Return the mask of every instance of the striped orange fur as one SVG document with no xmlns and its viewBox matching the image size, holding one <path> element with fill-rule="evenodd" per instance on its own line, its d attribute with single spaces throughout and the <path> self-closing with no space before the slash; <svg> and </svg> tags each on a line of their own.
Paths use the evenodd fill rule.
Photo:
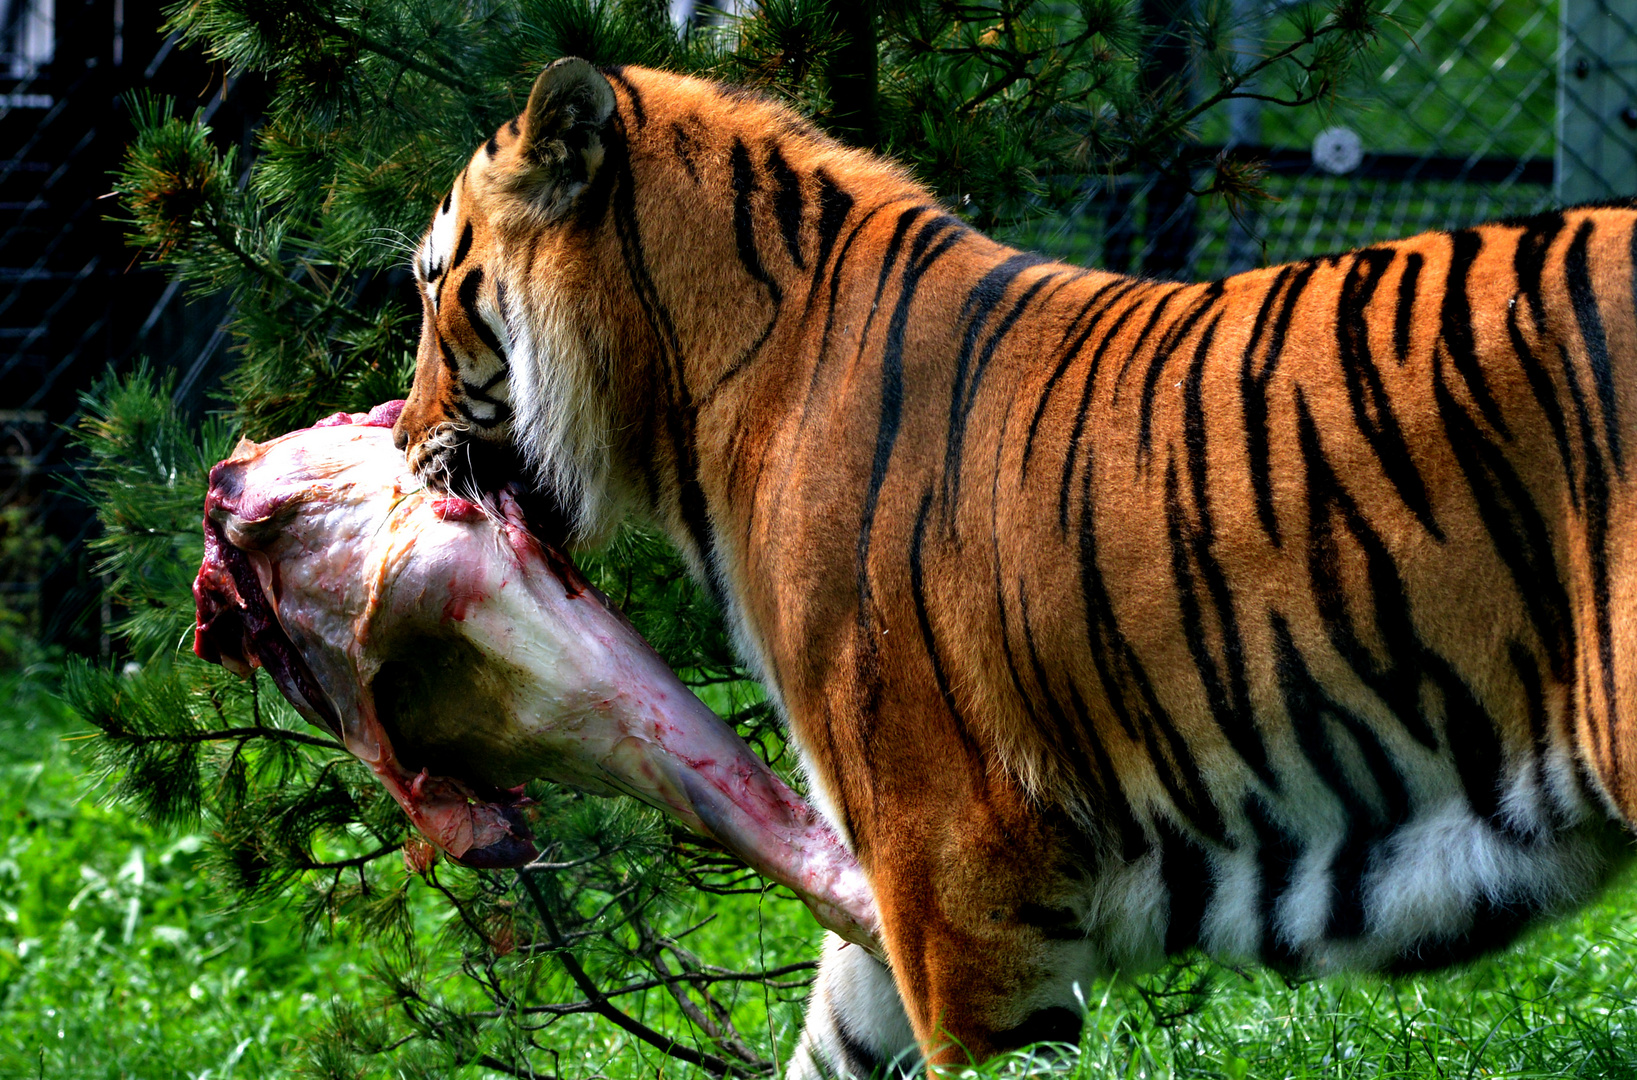
<svg viewBox="0 0 1637 1080">
<path fill-rule="evenodd" d="M 786 108 L 732 88 L 665 73 L 563 60 L 542 74 L 525 113 L 472 156 L 415 259 L 427 307 L 415 384 L 397 434 L 423 476 L 457 484 L 466 446 L 515 443 L 592 543 L 628 514 L 659 523 L 713 591 L 800 746 L 816 798 L 854 847 L 878 894 L 892 967 L 831 948 L 794 1074 L 866 1074 L 906 1048 L 952 1060 L 1077 1031 L 1076 985 L 1112 968 L 1141 968 L 1185 947 L 1307 971 L 1432 967 L 1502 943 L 1531 916 L 1580 903 L 1626 854 L 1637 803 L 1637 489 L 1637 212 L 1627 205 L 1583 208 L 1402 241 L 1199 284 L 1162 283 L 1074 267 L 1008 248 L 974 232 L 893 164 L 830 140 Z"/>
</svg>

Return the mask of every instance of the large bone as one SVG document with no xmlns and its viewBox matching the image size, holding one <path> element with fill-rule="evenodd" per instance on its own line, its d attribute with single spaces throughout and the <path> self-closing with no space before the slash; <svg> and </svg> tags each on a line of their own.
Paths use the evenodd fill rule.
<svg viewBox="0 0 1637 1080">
<path fill-rule="evenodd" d="M 262 444 L 246 441 L 212 470 L 205 518 L 206 554 L 194 588 L 198 611 L 195 651 L 242 674 L 263 666 L 303 717 L 329 730 L 372 769 L 423 835 L 459 862 L 486 867 L 524 865 L 536 852 L 519 807 L 521 783 L 537 776 L 603 794 L 630 794 L 722 844 L 759 872 L 797 892 L 824 926 L 875 952 L 878 923 L 872 895 L 856 861 L 814 811 L 770 771 L 735 732 L 691 693 L 627 622 L 567 559 L 531 534 L 514 498 L 502 492 L 489 507 L 432 494 L 408 474 L 391 436 L 396 403 L 367 414 L 346 414 Z"/>
</svg>

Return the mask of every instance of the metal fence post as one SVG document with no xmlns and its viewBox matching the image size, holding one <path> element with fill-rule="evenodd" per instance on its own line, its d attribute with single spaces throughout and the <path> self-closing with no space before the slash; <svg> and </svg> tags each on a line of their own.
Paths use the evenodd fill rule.
<svg viewBox="0 0 1637 1080">
<path fill-rule="evenodd" d="M 1556 196 L 1564 205 L 1627 195 L 1637 191 L 1637 4 L 1604 0 L 1561 0 L 1558 87 L 1558 135 L 1555 168 Z"/>
</svg>

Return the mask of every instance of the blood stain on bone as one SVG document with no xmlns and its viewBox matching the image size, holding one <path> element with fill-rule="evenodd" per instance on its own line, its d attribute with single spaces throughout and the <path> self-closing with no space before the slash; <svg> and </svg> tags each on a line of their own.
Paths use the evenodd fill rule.
<svg viewBox="0 0 1637 1080">
<path fill-rule="evenodd" d="M 431 508 L 434 514 L 441 521 L 469 522 L 485 517 L 482 508 L 474 502 L 458 497 L 446 497 L 432 501 Z"/>
</svg>

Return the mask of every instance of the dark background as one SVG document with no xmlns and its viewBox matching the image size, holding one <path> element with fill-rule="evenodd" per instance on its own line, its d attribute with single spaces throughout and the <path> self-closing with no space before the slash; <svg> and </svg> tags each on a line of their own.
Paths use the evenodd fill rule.
<svg viewBox="0 0 1637 1080">
<path fill-rule="evenodd" d="M 249 147 L 263 95 L 259 79 L 239 78 L 162 32 L 159 5 L 121 0 L 56 0 L 50 59 L 30 45 L 29 4 L 10 0 L 0 20 L 0 264 L 0 505 L 22 508 L 0 538 L 18 546 L 17 523 L 31 521 L 50 538 L 44 558 L 0 557 L 0 601 L 21 612 L 44 639 L 83 651 L 104 651 L 97 591 L 79 543 L 91 525 L 91 512 L 63 490 L 67 476 L 66 429 L 76 420 L 79 394 L 110 367 L 123 372 L 147 355 L 177 368 L 176 398 L 191 411 L 201 411 L 228 355 L 224 297 L 191 297 L 163 272 L 138 262 L 123 240 L 109 178 L 130 135 L 128 95 L 147 92 L 173 96 L 181 114 L 201 109 L 219 140 Z"/>
</svg>

